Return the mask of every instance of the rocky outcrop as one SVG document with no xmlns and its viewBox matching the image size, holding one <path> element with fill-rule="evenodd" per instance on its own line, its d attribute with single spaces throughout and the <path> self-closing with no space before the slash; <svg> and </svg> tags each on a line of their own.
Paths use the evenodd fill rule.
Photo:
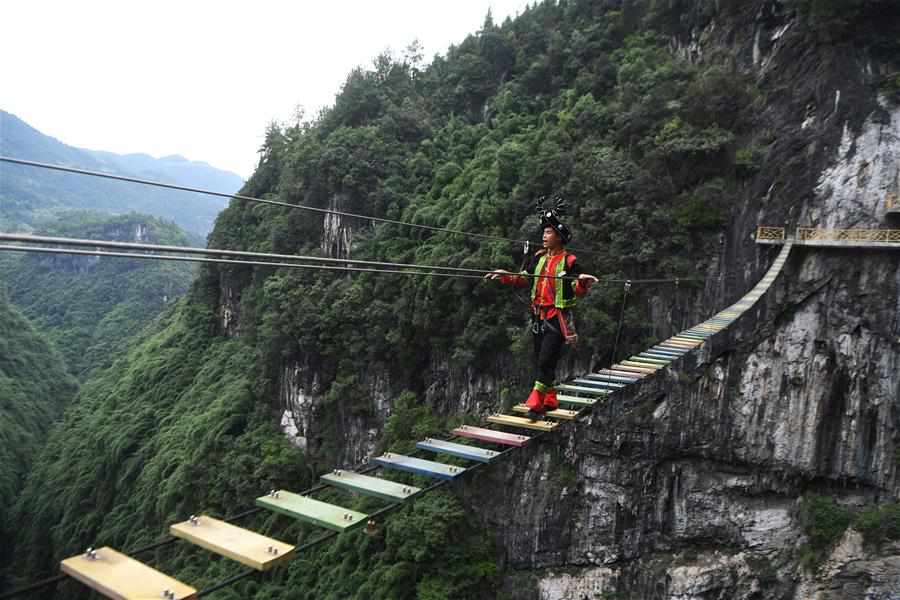
<svg viewBox="0 0 900 600">
<path fill-rule="evenodd" d="M 368 371 L 361 380 L 367 405 L 361 408 L 350 406 L 347 398 L 337 397 L 322 385 L 318 371 L 310 365 L 291 359 L 283 365 L 280 377 L 279 404 L 282 408 L 281 429 L 293 444 L 306 450 L 313 460 L 326 459 L 330 466 L 346 467 L 362 463 L 372 455 L 377 439 L 390 412 L 392 393 L 389 376 L 385 370 L 374 368 Z"/>
<path fill-rule="evenodd" d="M 350 257 L 354 234 L 354 218 L 330 212 L 325 214 L 323 218 L 323 230 L 321 247 L 322 251 L 326 256 L 345 259 Z M 342 194 L 333 196 L 327 210 L 340 212 L 344 210 L 343 207 L 347 200 Z"/>
<path fill-rule="evenodd" d="M 782 319 L 792 303 L 788 273 L 778 282 L 775 292 L 736 325 L 672 368 L 617 395 L 615 401 L 598 408 L 583 424 L 574 425 L 462 485 L 459 496 L 500 535 L 498 543 L 513 574 L 507 584 L 510 598 L 553 600 L 602 596 L 668 600 L 723 598 L 787 599 L 867 597 L 848 595 L 817 595 L 812 590 L 864 589 L 875 598 L 890 597 L 892 582 L 900 581 L 900 571 L 891 570 L 900 556 L 891 547 L 881 553 L 860 550 L 838 566 L 807 573 L 797 563 L 805 541 L 799 508 L 801 496 L 813 491 L 837 497 L 852 507 L 899 495 L 893 469 L 862 468 L 858 465 L 885 465 L 895 454 L 893 441 L 871 450 L 857 434 L 859 418 L 851 400 L 839 414 L 821 414 L 830 405 L 814 397 L 805 402 L 779 401 L 800 386 L 775 368 L 784 365 L 783 358 L 757 355 L 782 328 L 769 325 Z M 892 439 L 897 423 L 878 423 L 873 430 Z M 897 370 L 893 371 L 893 396 L 881 397 L 882 404 L 897 405 Z M 868 463 L 833 458 L 867 453 Z M 829 381 L 813 382 L 807 387 L 827 391 Z M 832 562 L 848 553 L 839 546 L 832 555 Z M 504 501 L 497 502 L 496 490 L 504 490 Z M 759 369 L 766 362 L 772 370 Z"/>
<path fill-rule="evenodd" d="M 898 598 L 899 548 L 866 549 L 851 528 L 823 566 L 811 572 L 800 566 L 799 557 L 806 542 L 798 505 L 809 492 L 828 495 L 856 509 L 872 502 L 900 499 L 897 461 L 900 433 L 900 251 L 796 248 L 783 275 L 761 304 L 693 356 L 618 398 L 557 438 L 531 447 L 504 466 L 486 471 L 460 489 L 460 497 L 498 536 L 509 573 L 504 589 L 510 599 L 640 598 L 645 600 Z M 872 73 L 882 70 L 862 48 L 815 46 L 793 13 L 777 2 L 757 2 L 728 16 L 721 12 L 673 39 L 672 48 L 687 60 L 702 61 L 726 47 L 739 68 L 752 72 L 771 96 L 764 111 L 768 126 L 779 134 L 760 173 L 748 184 L 747 197 L 737 203 L 717 268 L 740 276 L 708 287 L 697 304 L 710 311 L 732 301 L 759 279 L 772 258 L 771 251 L 756 246 L 748 235 L 758 225 L 884 228 L 884 199 L 897 186 L 900 150 L 900 109 L 872 92 Z M 497 502 L 496 490 L 504 490 L 504 501 Z"/>
<path fill-rule="evenodd" d="M 321 383 L 319 370 L 299 359 L 292 359 L 283 365 L 279 380 L 278 401 L 282 411 L 281 429 L 294 444 L 305 449 L 314 457 L 320 454 L 327 437 L 339 436 L 340 455 L 331 457 L 344 467 L 359 464 L 369 457 L 375 449 L 377 439 L 391 413 L 391 401 L 405 390 L 392 379 L 388 365 L 374 365 L 357 376 L 358 388 L 363 390 L 364 406 L 354 408 L 347 406 L 347 398 L 329 399 L 329 387 Z M 491 370 L 460 369 L 453 366 L 448 358 L 437 354 L 422 381 L 428 384 L 421 392 L 421 397 L 438 415 L 463 414 L 484 415 L 497 410 L 498 398 L 507 397 L 509 390 L 505 390 L 512 367 L 502 360 Z"/>
<path fill-rule="evenodd" d="M 873 502 L 900 498 L 897 459 L 900 437 L 900 252 L 796 248 L 785 270 L 764 300 L 735 325 L 668 371 L 633 387 L 584 420 L 457 485 L 460 497 L 474 517 L 496 533 L 506 571 L 504 597 L 520 600 L 571 600 L 587 598 L 638 598 L 645 600 L 897 598 L 900 578 L 900 551 L 892 545 L 878 551 L 863 546 L 851 528 L 820 569 L 808 572 L 798 561 L 806 540 L 799 507 L 805 494 L 824 494 L 856 509 Z M 758 118 L 766 133 L 746 143 L 764 146 L 762 166 L 737 199 L 711 275 L 727 274 L 693 295 L 685 290 L 683 307 L 676 311 L 667 297 L 648 301 L 654 319 L 688 326 L 738 298 L 760 278 L 774 257 L 772 249 L 755 245 L 751 235 L 757 226 L 884 227 L 884 201 L 900 182 L 900 109 L 874 90 L 878 74 L 891 67 L 850 42 L 826 43 L 812 35 L 797 12 L 784 2 L 762 0 L 746 3 L 694 2 L 671 36 L 671 51 L 692 62 L 722 60 L 755 78 L 763 96 Z M 366 411 L 331 408 L 314 371 L 300 361 L 284 365 L 279 395 L 285 431 L 299 444 L 316 453 L 322 410 L 343 410 L 340 417 L 341 464 L 355 464 L 372 451 L 396 390 L 387 368 L 373 366 L 357 380 L 370 394 Z M 441 414 L 480 414 L 495 410 L 521 367 L 502 361 L 476 373 L 435 355 L 423 375 L 423 398 Z M 331 256 L 348 256 L 354 232 L 338 217 L 327 217 L 322 250 Z M 568 362 L 562 373 L 584 371 L 585 365 Z M 660 326 L 659 336 L 673 332 Z"/>
</svg>

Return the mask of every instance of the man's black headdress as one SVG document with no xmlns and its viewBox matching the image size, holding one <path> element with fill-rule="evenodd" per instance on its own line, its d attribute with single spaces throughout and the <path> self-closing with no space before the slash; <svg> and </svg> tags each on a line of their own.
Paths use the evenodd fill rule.
<svg viewBox="0 0 900 600">
<path fill-rule="evenodd" d="M 552 199 L 552 205 L 549 198 L 541 197 L 537 203 L 537 207 L 541 220 L 541 231 L 548 226 L 553 228 L 559 235 L 563 244 L 568 244 L 571 239 L 571 232 L 569 228 L 558 219 L 565 213 L 565 202 L 561 197 L 557 196 Z"/>
</svg>

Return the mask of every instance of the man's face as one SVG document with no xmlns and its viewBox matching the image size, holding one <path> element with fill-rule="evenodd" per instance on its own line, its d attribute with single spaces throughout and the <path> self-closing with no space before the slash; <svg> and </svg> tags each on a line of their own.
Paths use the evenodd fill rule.
<svg viewBox="0 0 900 600">
<path fill-rule="evenodd" d="M 545 248 L 551 249 L 555 249 L 561 246 L 561 239 L 559 235 L 553 227 L 548 226 L 543 229 L 542 241 Z"/>
</svg>

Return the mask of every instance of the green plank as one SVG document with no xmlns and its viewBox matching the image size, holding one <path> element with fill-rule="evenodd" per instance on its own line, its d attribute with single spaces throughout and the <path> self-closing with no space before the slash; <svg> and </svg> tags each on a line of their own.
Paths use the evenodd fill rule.
<svg viewBox="0 0 900 600">
<path fill-rule="evenodd" d="M 566 384 L 561 384 L 556 386 L 557 390 L 564 391 L 568 391 L 586 394 L 596 395 L 606 395 L 612 393 L 612 390 Z"/>
<path fill-rule="evenodd" d="M 665 366 L 671 361 L 655 359 L 637 355 L 629 358 L 630 361 L 641 363 L 660 365 Z"/>
<path fill-rule="evenodd" d="M 560 394 L 557 398 L 560 405 L 565 405 L 582 407 L 587 406 L 592 406 L 596 403 L 595 399 L 570 396 Z"/>
<path fill-rule="evenodd" d="M 339 532 L 351 530 L 366 525 L 368 519 L 368 515 L 290 492 L 282 489 L 256 499 L 257 506 L 300 520 Z"/>
<path fill-rule="evenodd" d="M 336 470 L 320 478 L 324 483 L 350 491 L 390 501 L 404 500 L 419 492 L 421 488 L 389 481 L 378 477 L 374 477 L 350 471 Z"/>
</svg>

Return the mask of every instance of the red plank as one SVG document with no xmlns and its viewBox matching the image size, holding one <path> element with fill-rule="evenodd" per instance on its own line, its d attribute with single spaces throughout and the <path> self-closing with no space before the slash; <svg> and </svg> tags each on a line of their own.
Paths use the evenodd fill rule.
<svg viewBox="0 0 900 600">
<path fill-rule="evenodd" d="M 504 445 L 520 447 L 524 445 L 530 438 L 522 435 L 508 433 L 482 428 L 470 426 L 461 426 L 453 430 L 453 434 L 459 436 Z"/>
</svg>

